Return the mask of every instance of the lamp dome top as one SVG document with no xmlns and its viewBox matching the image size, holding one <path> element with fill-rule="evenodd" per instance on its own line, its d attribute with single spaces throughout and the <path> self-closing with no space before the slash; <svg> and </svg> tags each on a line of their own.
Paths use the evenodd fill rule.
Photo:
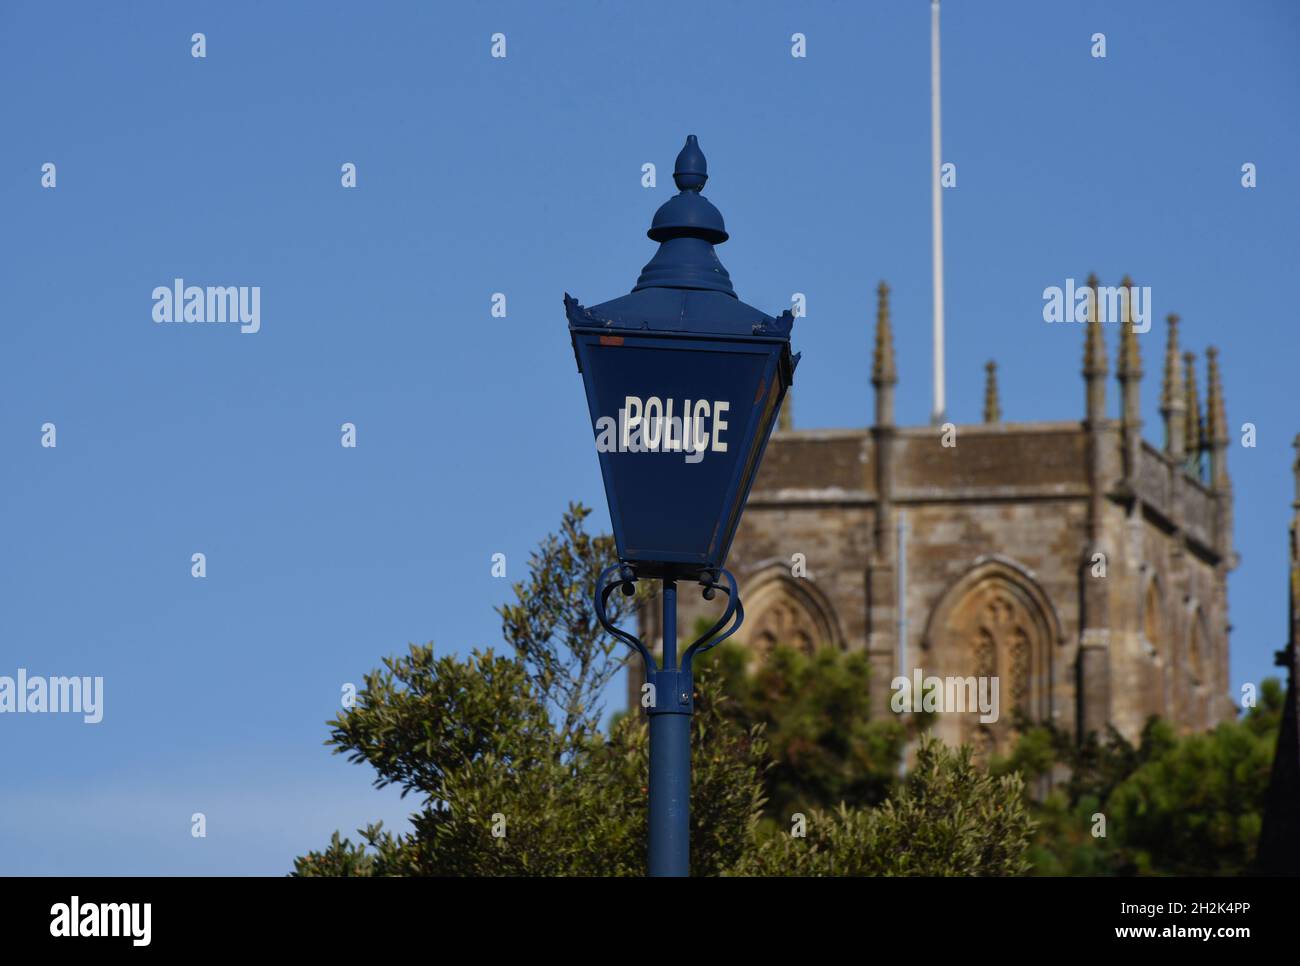
<svg viewBox="0 0 1300 966">
<path fill-rule="evenodd" d="M 673 178 L 679 192 L 663 204 L 654 215 L 647 237 L 662 244 L 660 250 L 643 271 L 634 290 L 652 287 L 711 289 L 735 296 L 729 277 L 711 247 L 729 238 L 721 212 L 700 193 L 708 179 L 707 163 L 695 135 L 689 135 L 675 162 Z"/>
</svg>

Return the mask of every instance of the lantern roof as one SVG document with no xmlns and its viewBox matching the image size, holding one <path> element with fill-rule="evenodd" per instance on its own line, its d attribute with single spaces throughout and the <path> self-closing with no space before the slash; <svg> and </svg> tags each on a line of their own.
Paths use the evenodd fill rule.
<svg viewBox="0 0 1300 966">
<path fill-rule="evenodd" d="M 587 308 L 565 297 L 572 325 L 616 329 L 645 329 L 686 334 L 760 338 L 789 338 L 794 318 L 789 311 L 775 318 L 737 298 L 728 273 L 713 248 L 729 239 L 721 212 L 700 193 L 708 179 L 707 162 L 694 135 L 689 135 L 676 160 L 673 177 L 679 193 L 660 206 L 646 235 L 661 246 L 643 270 L 630 294 Z"/>
</svg>

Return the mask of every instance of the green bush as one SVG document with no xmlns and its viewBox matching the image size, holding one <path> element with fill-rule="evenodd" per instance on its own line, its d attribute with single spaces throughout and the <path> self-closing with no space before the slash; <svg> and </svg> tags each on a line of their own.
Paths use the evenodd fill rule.
<svg viewBox="0 0 1300 966">
<path fill-rule="evenodd" d="M 612 540 L 584 533 L 585 508 L 571 505 L 558 534 L 548 536 L 530 562 L 529 579 L 515 587 L 516 602 L 500 610 L 512 658 L 476 650 L 467 657 L 435 656 L 431 645 L 413 646 L 366 676 L 355 705 L 333 720 L 327 745 L 376 771 L 376 786 L 397 785 L 420 802 L 409 831 L 396 835 L 375 824 L 360 830 L 359 843 L 335 834 L 325 848 L 295 859 L 295 876 L 643 875 L 646 869 L 648 729 L 641 713 L 623 715 L 601 733 L 599 695 L 619 665 L 614 641 L 596 622 L 590 602 L 596 576 L 613 553 Z M 1013 874 L 1022 870 L 1031 829 L 1016 776 L 992 778 L 972 767 L 969 751 L 949 752 L 933 741 L 922 744 L 915 769 L 893 798 L 877 808 L 819 809 L 820 803 L 880 800 L 889 790 L 903 735 L 898 725 L 866 723 L 866 664 L 860 657 L 779 651 L 770 666 L 751 681 L 726 652 L 698 675 L 692 731 L 691 864 L 693 874 Z M 810 809 L 809 838 L 795 840 L 761 823 L 767 786 L 776 789 L 782 808 Z M 780 744 L 774 760 L 765 737 L 769 728 Z M 623 600 L 618 613 L 626 616 L 632 600 Z"/>
<path fill-rule="evenodd" d="M 813 876 L 983 876 L 1022 875 L 1028 870 L 1026 854 L 1033 828 L 1024 800 L 1022 781 L 1015 774 L 995 778 L 973 766 L 969 747 L 954 751 L 934 739 L 922 739 L 914 766 L 896 797 L 873 809 L 852 809 L 843 805 L 834 810 L 813 810 L 808 814 L 804 838 L 795 836 L 790 829 L 768 832 L 735 870 L 739 874 Z"/>
</svg>

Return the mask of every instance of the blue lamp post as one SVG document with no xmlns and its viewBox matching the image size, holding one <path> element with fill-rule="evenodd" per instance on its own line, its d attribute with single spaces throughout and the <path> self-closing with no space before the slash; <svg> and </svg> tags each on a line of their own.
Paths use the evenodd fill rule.
<svg viewBox="0 0 1300 966">
<path fill-rule="evenodd" d="M 693 712 L 692 658 L 734 633 L 744 618 L 734 577 L 725 569 L 726 558 L 767 441 L 800 356 L 789 351 L 793 317 L 789 310 L 774 318 L 740 301 L 713 247 L 728 239 L 721 214 L 702 194 L 708 166 L 693 134 L 676 159 L 674 179 L 679 192 L 656 211 L 648 236 L 661 245 L 628 295 L 588 308 L 564 296 L 571 338 L 586 392 L 620 562 L 603 573 L 596 594 L 597 614 L 606 629 L 641 653 L 650 690 L 649 873 L 658 877 L 689 874 L 690 718 Z M 631 595 L 642 577 L 662 580 L 663 646 L 660 664 L 638 638 L 608 622 L 605 605 L 615 590 Z M 720 620 L 677 659 L 676 586 L 678 580 L 698 582 L 706 599 L 725 591 L 728 604 Z"/>
</svg>

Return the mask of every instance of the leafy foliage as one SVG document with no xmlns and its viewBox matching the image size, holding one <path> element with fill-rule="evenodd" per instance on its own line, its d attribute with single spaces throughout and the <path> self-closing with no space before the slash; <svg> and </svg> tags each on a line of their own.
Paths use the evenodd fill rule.
<svg viewBox="0 0 1300 966">
<path fill-rule="evenodd" d="M 588 742 L 572 756 L 562 756 L 559 731 L 532 728 L 546 714 L 520 664 L 477 652 L 468 661 L 432 657 L 430 647 L 414 647 L 406 658 L 386 661 L 386 671 L 369 677 L 355 708 L 341 716 L 331 741 L 377 768 L 377 785 L 396 781 L 425 798 L 408 835 L 393 836 L 377 825 L 362 830 L 360 844 L 335 834 L 327 848 L 295 860 L 295 875 L 642 875 L 645 871 L 647 728 L 640 716 L 624 716 L 607 739 Z M 767 749 L 758 727 L 747 734 L 736 726 L 715 683 L 700 686 L 692 736 L 692 872 L 697 875 L 1002 875 L 1023 872 L 1031 828 L 1018 776 L 989 777 L 972 766 L 968 748 L 954 753 L 932 739 L 922 743 L 916 766 L 895 798 L 874 809 L 811 810 L 806 839 L 759 826 Z M 427 713 L 450 688 L 466 689 L 458 708 L 472 715 L 478 738 L 467 744 L 463 732 L 433 724 L 426 740 L 411 741 L 415 714 Z M 503 700 L 501 713 L 480 713 L 490 697 Z M 533 694 L 534 712 L 514 717 Z M 505 835 L 492 834 L 502 820 Z"/>
<path fill-rule="evenodd" d="M 376 769 L 376 786 L 397 785 L 420 800 L 409 832 L 394 835 L 377 824 L 360 830 L 360 842 L 334 834 L 326 848 L 296 859 L 295 876 L 490 875 L 644 875 L 647 814 L 648 732 L 644 716 L 634 713 L 617 718 L 606 736 L 598 732 L 599 694 L 617 668 L 612 641 L 599 626 L 590 603 L 596 575 L 614 551 L 609 537 L 588 537 L 581 526 L 589 511 L 575 504 L 530 562 L 530 578 L 515 588 L 517 602 L 500 610 L 512 658 L 476 650 L 467 657 L 435 656 L 432 645 L 413 646 L 366 676 L 356 704 L 330 722 L 329 746 Z M 865 663 L 831 654 L 811 657 L 778 655 L 774 669 L 749 683 L 727 656 L 699 674 L 692 730 L 691 862 L 693 874 L 1004 874 L 1019 869 L 1030 830 L 1016 778 L 991 779 L 973 768 L 968 755 L 925 744 L 915 770 L 894 800 L 877 809 L 814 812 L 811 840 L 796 839 L 759 823 L 765 802 L 765 773 L 774 771 L 784 806 L 884 795 L 902 737 L 865 725 Z M 773 762 L 765 734 L 769 726 L 781 741 Z"/>
<path fill-rule="evenodd" d="M 1080 745 L 1066 733 L 1047 726 L 1026 727 L 1011 756 L 993 765 L 996 773 L 1019 772 L 1031 788 L 1050 774 L 1069 774 L 1051 793 L 1029 803 L 1040 830 L 1029 852 L 1034 871 L 1043 874 L 1146 874 L 1231 875 L 1248 873 L 1254 855 L 1284 697 L 1280 682 L 1270 678 L 1261 685 L 1258 704 L 1239 720 L 1222 723 L 1212 731 L 1179 737 L 1169 723 L 1153 717 L 1147 723 L 1136 746 L 1112 730 L 1103 742 L 1092 734 Z M 1097 814 L 1105 817 L 1106 837 L 1093 837 Z"/>
<path fill-rule="evenodd" d="M 571 503 L 562 517 L 559 533 L 548 535 L 530 557 L 528 579 L 513 586 L 515 602 L 498 608 L 504 639 L 527 668 L 539 694 L 559 711 L 564 738 L 576 742 L 596 731 L 603 712 L 599 695 L 626 661 L 625 646 L 600 626 L 592 600 L 600 572 L 617 559 L 613 536 L 587 534 L 584 523 L 592 511 L 581 504 Z M 615 592 L 609 599 L 608 616 L 616 625 L 632 614 L 637 600 Z"/>
<path fill-rule="evenodd" d="M 476 652 L 466 661 L 432 657 L 432 647 L 412 647 L 406 658 L 385 660 L 386 671 L 368 677 L 355 707 L 337 718 L 330 743 L 349 752 L 351 761 L 367 761 L 378 771 L 377 785 L 396 783 L 424 799 L 410 834 L 395 837 L 374 826 L 363 830 L 360 845 L 334 835 L 328 848 L 296 860 L 297 875 L 644 875 L 649 730 L 641 716 L 624 716 L 606 740 L 596 737 L 574 748 L 552 724 L 523 663 Z M 698 697 L 692 735 L 692 867 L 697 875 L 715 875 L 734 865 L 752 838 L 762 803 L 761 773 L 767 752 L 759 734 L 743 734 L 719 712 L 722 696 L 705 686 Z"/>
<path fill-rule="evenodd" d="M 766 835 L 736 870 L 746 874 L 814 876 L 875 875 L 1021 875 L 1029 869 L 1025 856 L 1032 831 L 1019 775 L 1012 774 L 994 778 L 973 766 L 969 747 L 953 751 L 933 738 L 921 740 L 915 765 L 895 798 L 874 809 L 851 809 L 844 805 L 833 811 L 815 810 L 808 815 L 806 837 L 797 837 L 784 831 Z"/>
<path fill-rule="evenodd" d="M 772 766 L 765 774 L 768 818 L 785 823 L 791 814 L 815 808 L 830 809 L 844 802 L 859 805 L 879 804 L 887 797 L 895 783 L 907 733 L 897 719 L 870 720 L 869 663 L 866 654 L 824 647 L 811 654 L 780 645 L 772 650 L 758 670 L 750 671 L 750 655 L 743 646 L 727 643 L 704 655 L 699 664 L 703 677 L 717 679 L 729 699 L 726 715 L 745 731 L 761 726 L 771 748 Z"/>
<path fill-rule="evenodd" d="M 1189 735 L 1138 767 L 1118 785 L 1108 801 L 1120 848 L 1120 870 L 1125 872 L 1191 875 L 1241 875 L 1249 870 L 1258 841 L 1283 699 L 1281 683 L 1271 678 L 1261 690 L 1261 703 L 1242 720 L 1222 723 L 1209 733 Z"/>
</svg>

